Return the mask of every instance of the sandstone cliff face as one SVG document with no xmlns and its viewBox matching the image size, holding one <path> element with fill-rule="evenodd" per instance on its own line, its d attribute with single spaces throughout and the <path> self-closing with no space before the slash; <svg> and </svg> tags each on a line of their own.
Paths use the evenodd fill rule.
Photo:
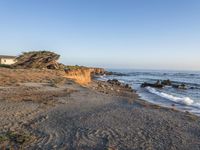
<svg viewBox="0 0 200 150">
<path fill-rule="evenodd" d="M 65 70 L 66 74 L 65 77 L 73 80 L 78 83 L 82 85 L 89 84 L 91 81 L 91 70 L 89 69 L 83 68 L 85 69 L 66 70 L 66 72 Z"/>
<path fill-rule="evenodd" d="M 78 83 L 82 85 L 86 85 L 90 83 L 91 81 L 91 80 L 92 75 L 97 75 L 102 74 L 106 71 L 104 69 L 100 68 L 80 68 L 78 69 L 73 69 L 65 70 L 65 77 L 73 80 Z"/>
</svg>

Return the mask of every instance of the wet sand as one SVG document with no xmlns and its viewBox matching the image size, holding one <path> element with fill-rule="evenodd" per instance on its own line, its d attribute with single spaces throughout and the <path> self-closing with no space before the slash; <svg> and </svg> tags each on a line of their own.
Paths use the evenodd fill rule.
<svg viewBox="0 0 200 150">
<path fill-rule="evenodd" d="M 84 87 L 70 81 L 67 81 L 65 84 L 57 87 L 45 83 L 30 83 L 20 84 L 16 86 L 8 86 L 0 88 L 0 134 L 2 137 L 8 132 L 14 132 L 20 134 L 28 134 L 27 139 L 20 143 L 18 140 L 12 138 L 0 141 L 1 147 L 29 149 L 78 149 L 82 150 L 95 149 L 120 149 L 124 150 L 135 149 L 153 149 L 165 150 L 172 149 L 189 150 L 196 150 L 200 149 L 200 117 L 185 112 L 181 112 L 173 108 L 166 108 L 151 104 L 140 99 L 135 92 L 129 91 L 118 86 L 111 85 L 105 82 L 95 81 L 89 85 Z M 21 98 L 25 96 L 27 98 Z"/>
</svg>

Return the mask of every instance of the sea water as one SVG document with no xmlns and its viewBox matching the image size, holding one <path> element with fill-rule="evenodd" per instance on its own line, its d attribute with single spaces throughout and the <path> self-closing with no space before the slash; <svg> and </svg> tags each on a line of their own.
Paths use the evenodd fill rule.
<svg viewBox="0 0 200 150">
<path fill-rule="evenodd" d="M 126 83 L 130 85 L 135 89 L 142 99 L 146 100 L 150 102 L 164 106 L 171 107 L 176 107 L 176 108 L 184 111 L 188 111 L 195 114 L 200 115 L 200 72 L 190 71 L 170 71 L 148 70 L 134 70 L 112 69 L 108 70 L 110 71 L 124 74 L 122 75 L 113 75 L 101 76 L 100 80 L 117 79 L 124 83 Z M 180 89 L 174 88 L 170 86 L 165 86 L 164 88 L 160 89 L 150 87 L 142 88 L 141 89 L 141 84 L 145 82 L 151 83 L 155 83 L 158 80 L 167 80 L 167 79 L 171 80 L 173 84 L 178 84 L 176 85 L 185 84 L 187 87 L 187 89 Z"/>
</svg>

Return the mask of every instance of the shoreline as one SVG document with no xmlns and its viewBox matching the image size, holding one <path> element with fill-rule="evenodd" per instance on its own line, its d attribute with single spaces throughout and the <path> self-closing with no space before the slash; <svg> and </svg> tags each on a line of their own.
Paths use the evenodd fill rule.
<svg viewBox="0 0 200 150">
<path fill-rule="evenodd" d="M 177 106 L 167 106 L 166 104 L 166 106 L 158 104 L 151 102 L 148 100 L 146 100 L 141 96 L 133 89 L 132 93 L 131 93 L 128 95 L 126 95 L 130 98 L 134 98 L 133 99 L 138 102 L 142 105 L 146 105 L 158 107 L 159 109 L 159 107 L 165 109 L 173 110 L 174 111 L 178 111 L 182 113 L 188 113 L 192 115 L 200 117 L 199 115 L 192 113 L 189 112 L 178 108 L 175 107 Z M 93 82 L 98 82 L 96 83 L 100 82 L 99 83 L 104 85 L 107 84 L 106 81 L 103 81 L 95 79 L 94 78 Z M 117 91 L 118 89 L 113 90 L 118 92 L 120 91 Z M 112 89 L 111 91 L 113 91 Z M 130 90 L 129 92 L 131 92 Z M 104 91 L 103 93 L 105 93 Z M 124 94 L 123 96 L 125 96 Z M 101 90 L 100 91 L 101 93 Z"/>
<path fill-rule="evenodd" d="M 115 149 L 195 149 L 200 149 L 200 117 L 187 112 L 182 112 L 178 110 L 164 107 L 156 105 L 141 99 L 136 93 L 128 88 L 106 82 L 94 80 L 88 86 L 81 86 L 67 79 L 63 82 L 56 82 L 56 84 L 41 82 L 42 83 L 31 82 L 14 84 L 5 87 L 1 86 L 0 91 L 0 132 L 0 148 L 4 147 L 11 147 L 29 149 Z"/>
<path fill-rule="evenodd" d="M 136 89 L 138 94 L 144 99 L 152 103 L 166 107 L 175 107 L 182 111 L 189 111 L 189 112 L 194 114 L 200 116 L 199 105 L 199 74 L 190 72 L 182 73 L 176 71 L 172 72 L 168 72 L 162 71 L 151 72 L 147 70 L 140 71 L 128 70 L 125 71 L 121 69 L 121 70 L 116 71 L 112 76 L 104 76 L 100 77 L 100 80 L 107 81 L 105 80 L 112 79 L 117 79 L 122 82 L 125 83 L 130 83 L 131 86 Z"/>
</svg>

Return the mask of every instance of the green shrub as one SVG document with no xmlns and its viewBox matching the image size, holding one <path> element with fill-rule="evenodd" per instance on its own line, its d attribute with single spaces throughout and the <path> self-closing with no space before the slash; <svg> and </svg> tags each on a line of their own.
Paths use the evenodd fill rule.
<svg viewBox="0 0 200 150">
<path fill-rule="evenodd" d="M 76 69 L 80 69 L 84 67 L 82 66 L 74 65 L 76 66 L 66 66 L 65 69 L 75 70 Z"/>
<path fill-rule="evenodd" d="M 11 66 L 6 64 L 0 64 L 0 67 L 9 68 L 11 68 Z"/>
</svg>

